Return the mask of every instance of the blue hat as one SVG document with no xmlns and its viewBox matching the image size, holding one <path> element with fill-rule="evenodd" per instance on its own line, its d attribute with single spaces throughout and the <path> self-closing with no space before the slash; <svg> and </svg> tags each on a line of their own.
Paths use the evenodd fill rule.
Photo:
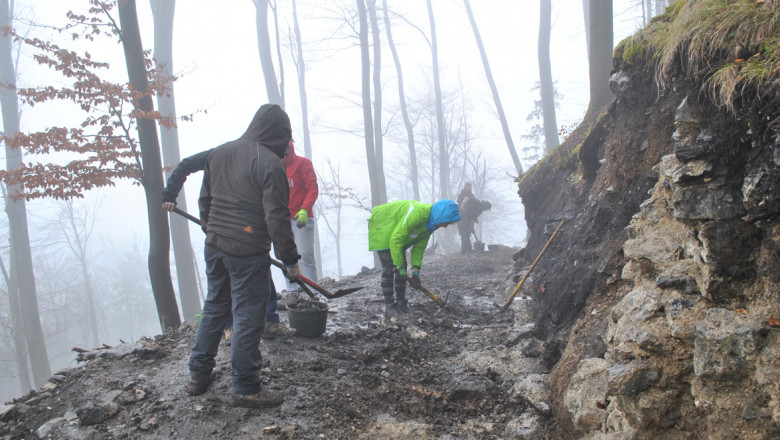
<svg viewBox="0 0 780 440">
<path fill-rule="evenodd" d="M 443 199 L 433 204 L 431 210 L 428 221 L 426 226 L 427 230 L 433 230 L 438 225 L 446 223 L 451 223 L 459 221 L 461 219 L 458 206 L 453 200 Z"/>
</svg>

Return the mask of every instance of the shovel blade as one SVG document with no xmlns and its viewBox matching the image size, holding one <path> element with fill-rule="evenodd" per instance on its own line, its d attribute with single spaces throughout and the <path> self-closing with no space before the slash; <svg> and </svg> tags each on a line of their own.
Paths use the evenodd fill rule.
<svg viewBox="0 0 780 440">
<path fill-rule="evenodd" d="M 327 296 L 323 291 L 323 295 L 324 295 L 331 299 L 338 298 L 342 297 L 360 290 L 364 288 L 362 287 L 357 287 L 353 288 L 343 289 L 338 290 L 335 292 L 328 292 Z"/>
</svg>

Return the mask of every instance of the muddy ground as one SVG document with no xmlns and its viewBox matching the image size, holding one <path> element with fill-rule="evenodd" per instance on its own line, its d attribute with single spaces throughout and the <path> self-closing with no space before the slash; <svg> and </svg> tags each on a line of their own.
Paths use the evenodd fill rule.
<svg viewBox="0 0 780 440">
<path fill-rule="evenodd" d="M 215 381 L 208 392 L 198 397 L 188 397 L 183 388 L 187 378 L 186 364 L 195 333 L 194 325 L 184 326 L 178 332 L 112 350 L 100 350 L 101 356 L 56 374 L 49 385 L 4 407 L 0 415 L 0 438 L 166 439 L 171 438 L 254 439 L 258 438 L 311 439 L 366 439 L 391 438 L 440 439 L 502 439 L 508 424 L 529 408 L 510 392 L 516 371 L 505 354 L 511 342 L 516 310 L 503 311 L 497 304 L 516 281 L 512 280 L 513 249 L 503 247 L 486 253 L 426 257 L 422 284 L 442 297 L 450 296 L 444 309 L 419 291 L 409 291 L 410 313 L 400 322 L 387 322 L 383 319 L 378 270 L 366 270 L 337 284 L 324 283 L 330 290 L 361 285 L 366 287 L 355 294 L 328 301 L 330 308 L 325 335 L 315 338 L 292 337 L 262 342 L 261 348 L 267 365 L 261 375 L 268 389 L 284 394 L 286 401 L 280 408 L 257 410 L 229 406 L 230 376 L 229 347 L 222 342 L 218 355 Z M 281 311 L 282 320 L 287 322 L 287 312 Z"/>
</svg>

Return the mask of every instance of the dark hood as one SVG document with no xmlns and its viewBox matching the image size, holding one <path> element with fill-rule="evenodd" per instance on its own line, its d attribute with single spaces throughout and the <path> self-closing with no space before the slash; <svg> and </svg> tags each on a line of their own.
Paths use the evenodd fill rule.
<svg viewBox="0 0 780 440">
<path fill-rule="evenodd" d="M 291 124 L 288 116 L 282 108 L 275 104 L 264 104 L 258 109 L 245 133 L 238 139 L 258 142 L 269 149 L 280 158 L 284 158 L 284 153 L 291 138 Z"/>
</svg>

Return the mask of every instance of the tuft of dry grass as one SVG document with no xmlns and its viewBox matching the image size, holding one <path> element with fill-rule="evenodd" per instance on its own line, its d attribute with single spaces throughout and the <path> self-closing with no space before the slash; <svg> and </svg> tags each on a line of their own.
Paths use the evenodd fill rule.
<svg viewBox="0 0 780 440">
<path fill-rule="evenodd" d="M 653 57 L 656 61 L 656 82 L 663 89 L 678 66 L 690 79 L 704 84 L 704 90 L 717 105 L 724 106 L 733 112 L 735 100 L 748 88 L 759 92 L 764 88 L 780 87 L 780 0 L 678 0 L 662 15 L 657 17 L 633 39 L 652 52 Z"/>
</svg>

